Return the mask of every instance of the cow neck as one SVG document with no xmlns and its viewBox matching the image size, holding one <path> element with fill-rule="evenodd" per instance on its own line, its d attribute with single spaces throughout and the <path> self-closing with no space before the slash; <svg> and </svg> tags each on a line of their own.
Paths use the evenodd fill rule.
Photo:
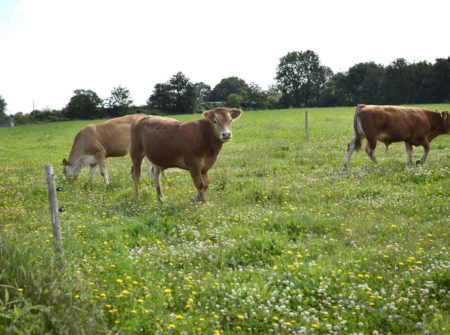
<svg viewBox="0 0 450 335">
<path fill-rule="evenodd" d="M 430 139 L 433 139 L 440 135 L 445 134 L 447 133 L 443 120 L 440 114 L 435 112 L 430 112 L 431 118 L 431 129 Z"/>
<path fill-rule="evenodd" d="M 223 145 L 223 143 L 220 139 L 219 140 L 215 134 L 212 124 L 208 121 L 203 119 L 204 120 L 200 120 L 204 130 L 204 135 L 206 136 L 207 140 L 206 142 L 208 146 L 208 150 L 211 154 L 216 155 L 219 153 Z"/>
</svg>

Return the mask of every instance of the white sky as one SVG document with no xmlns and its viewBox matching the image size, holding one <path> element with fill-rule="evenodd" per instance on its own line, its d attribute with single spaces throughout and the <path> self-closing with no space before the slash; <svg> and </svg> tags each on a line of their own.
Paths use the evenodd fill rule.
<svg viewBox="0 0 450 335">
<path fill-rule="evenodd" d="M 386 66 L 400 56 L 410 62 L 426 60 L 432 62 L 437 58 L 450 56 L 450 24 L 447 0 L 369 0 L 154 0 L 0 0 L 0 94 L 6 101 L 8 114 L 31 112 L 34 103 L 36 109 L 52 108 L 61 109 L 68 103 L 75 89 L 91 89 L 104 99 L 109 97 L 112 89 L 120 85 L 129 89 L 136 105 L 143 105 L 151 94 L 156 83 L 165 82 L 180 70 L 194 82 L 202 81 L 213 87 L 224 78 L 237 75 L 248 83 L 255 82 L 264 89 L 273 84 L 279 59 L 291 51 L 313 50 L 319 55 L 322 64 L 331 67 L 334 72 L 345 71 L 358 62 L 374 61 Z"/>
</svg>

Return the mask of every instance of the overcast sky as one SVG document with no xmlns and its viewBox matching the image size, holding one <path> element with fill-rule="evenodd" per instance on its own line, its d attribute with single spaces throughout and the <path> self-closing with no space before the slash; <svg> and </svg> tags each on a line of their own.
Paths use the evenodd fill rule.
<svg viewBox="0 0 450 335">
<path fill-rule="evenodd" d="M 109 97 L 112 89 L 120 85 L 129 89 L 136 105 L 145 104 L 156 83 L 165 82 L 179 70 L 195 82 L 204 82 L 213 87 L 224 78 L 237 75 L 248 83 L 254 82 L 264 89 L 273 84 L 277 66 L 281 57 L 292 51 L 312 50 L 318 54 L 322 64 L 331 67 L 334 72 L 345 71 L 355 63 L 371 61 L 387 65 L 400 56 L 410 62 L 426 60 L 432 62 L 437 58 L 450 56 L 450 24 L 447 0 L 376 0 L 257 0 L 141 0 L 0 0 L 0 94 L 6 101 L 8 114 L 32 112 L 33 102 L 36 109 L 52 108 L 61 109 L 68 103 L 75 89 L 91 89 L 104 99 Z"/>
</svg>

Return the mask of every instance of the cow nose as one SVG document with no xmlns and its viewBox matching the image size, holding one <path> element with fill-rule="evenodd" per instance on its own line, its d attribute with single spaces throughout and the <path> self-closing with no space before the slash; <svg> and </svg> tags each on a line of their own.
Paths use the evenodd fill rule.
<svg viewBox="0 0 450 335">
<path fill-rule="evenodd" d="M 232 133 L 230 132 L 222 132 L 221 137 L 222 140 L 228 140 L 232 138 Z"/>
</svg>

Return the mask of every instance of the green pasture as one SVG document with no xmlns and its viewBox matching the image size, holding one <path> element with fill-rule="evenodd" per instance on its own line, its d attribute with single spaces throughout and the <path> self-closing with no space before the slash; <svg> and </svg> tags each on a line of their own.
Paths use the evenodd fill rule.
<svg viewBox="0 0 450 335">
<path fill-rule="evenodd" d="M 303 110 L 246 111 L 233 125 L 233 139 L 224 145 L 217 162 L 210 171 L 211 185 L 207 192 L 208 204 L 193 204 L 190 200 L 196 193 L 188 172 L 176 169 L 168 170 L 161 183 L 167 199 L 163 204 L 158 203 L 151 179 L 144 173 L 141 182 L 142 197 L 137 203 L 134 199 L 130 157 L 107 159 L 111 184 L 107 188 L 99 174 L 90 185 L 86 168 L 72 184 L 62 177 L 61 160 L 68 156 L 74 136 L 88 121 L 20 126 L 0 131 L 0 334 L 371 334 L 450 334 L 450 136 L 441 136 L 433 141 L 427 162 L 422 166 L 407 167 L 403 143 L 392 144 L 386 152 L 382 144 L 376 150 L 379 166 L 374 166 L 363 150 L 353 155 L 349 172 L 342 171 L 347 144 L 352 137 L 353 107 L 309 109 L 310 139 L 306 142 Z M 54 253 L 44 164 L 52 164 L 57 175 L 58 202 L 65 210 L 61 216 L 65 265 L 61 269 Z M 431 105 L 429 109 L 450 109 L 450 105 Z M 175 117 L 183 120 L 201 117 L 191 115 Z M 414 151 L 415 160 L 423 153 L 421 148 Z"/>
</svg>

